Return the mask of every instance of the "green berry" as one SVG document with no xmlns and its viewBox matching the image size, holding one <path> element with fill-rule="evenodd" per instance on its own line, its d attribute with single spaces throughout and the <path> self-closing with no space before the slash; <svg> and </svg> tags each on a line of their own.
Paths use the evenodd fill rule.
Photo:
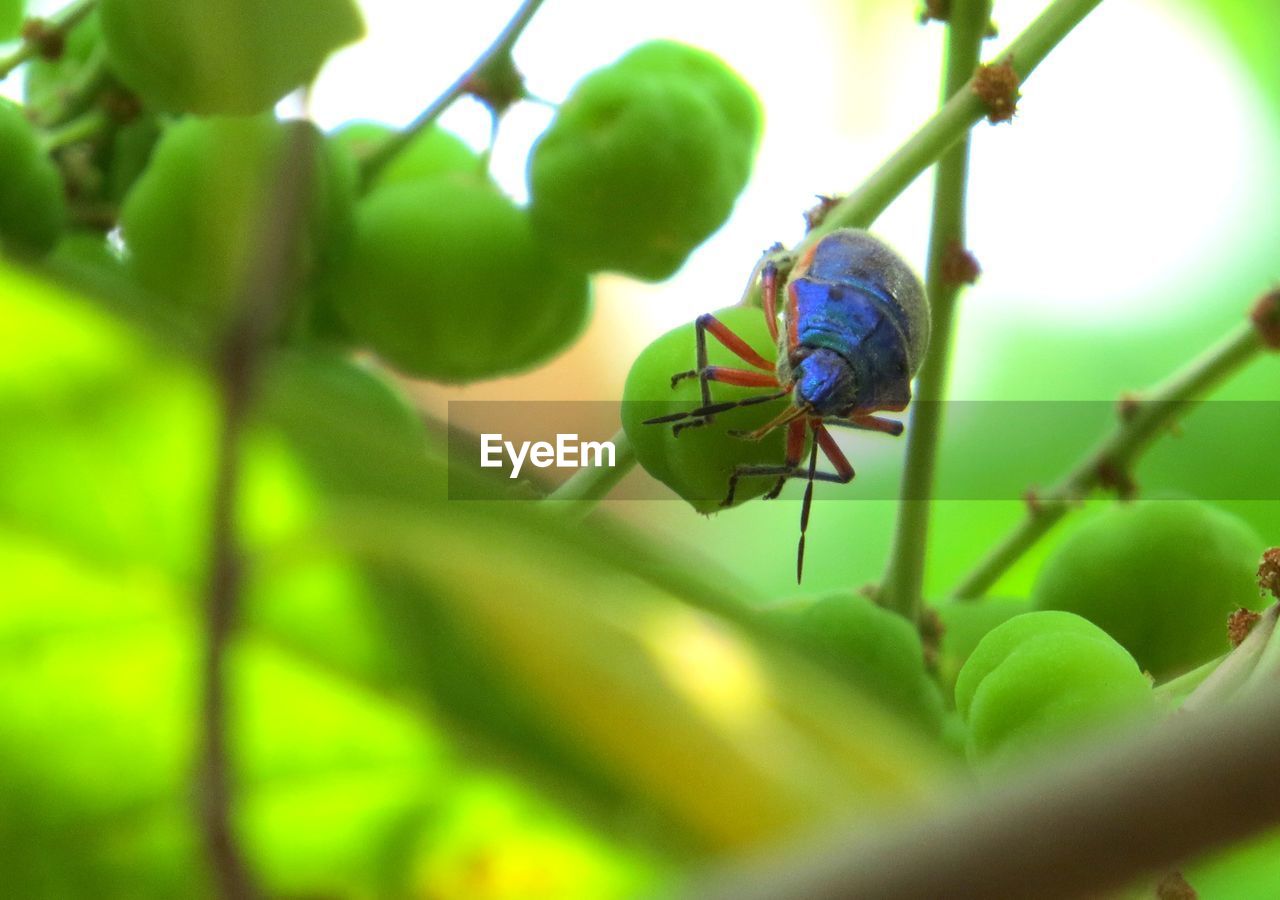
<svg viewBox="0 0 1280 900">
<path fill-rule="evenodd" d="M 483 171 L 479 156 L 459 137 L 436 126 L 431 126 L 415 137 L 379 172 L 371 187 L 376 187 L 424 179 L 451 173 L 466 173 L 477 174 Z M 371 122 L 351 122 L 332 132 L 331 139 L 350 154 L 357 164 L 361 164 L 389 138 L 396 134 L 395 130 L 387 126 Z"/>
<path fill-rule="evenodd" d="M 303 202 L 302 225 L 293 236 L 296 243 L 289 288 L 296 291 L 311 287 L 345 251 L 351 237 L 354 199 L 350 179 L 343 176 L 336 156 L 328 149 L 320 133 L 307 122 L 284 123 L 265 117 L 188 119 L 166 130 L 143 174 L 128 194 L 120 215 L 132 272 L 141 284 L 160 297 L 192 310 L 216 315 L 226 310 L 244 289 L 252 264 L 276 212 L 272 207 L 283 168 L 310 154 L 310 179 Z"/>
<path fill-rule="evenodd" d="M 147 114 L 117 128 L 111 138 L 107 157 L 103 162 L 106 178 L 104 188 L 105 196 L 109 203 L 117 204 L 121 203 L 144 172 L 163 132 L 160 122 L 155 116 Z"/>
<path fill-rule="evenodd" d="M 702 51 L 667 42 L 639 47 L 616 63 L 588 75 L 574 89 L 535 146 L 529 159 L 530 212 L 536 229 L 562 257 L 590 271 L 615 270 L 653 281 L 669 277 L 681 266 L 691 251 L 724 223 L 747 180 L 759 137 L 760 117 L 756 96 L 722 62 Z"/>
<path fill-rule="evenodd" d="M 541 362 L 566 347 L 582 330 L 589 308 L 589 287 L 584 274 L 566 270 L 550 259 L 534 237 L 526 213 L 481 176 L 456 174 L 383 186 L 368 196 L 358 208 L 356 240 L 349 260 L 334 285 L 333 296 L 338 314 L 352 335 L 408 374 L 442 381 L 465 382 L 521 371 Z"/>
<path fill-rule="evenodd" d="M 968 725 L 967 748 L 970 758 L 1006 762 L 1070 737 L 1110 724 L 1144 718 L 1155 711 L 1155 703 L 1150 683 L 1124 648 L 1091 623 L 1067 613 L 1037 612 L 1015 616 L 985 636 L 958 675 L 955 704 Z"/>
<path fill-rule="evenodd" d="M 622 423 L 640 465 L 705 515 L 719 511 L 727 490 L 730 476 L 738 465 L 781 465 L 785 459 L 785 428 L 776 429 L 759 442 L 730 435 L 731 430 L 747 431 L 761 426 L 779 414 L 788 404 L 785 399 L 718 413 L 710 425 L 683 429 L 677 437 L 669 424 L 643 425 L 645 419 L 692 410 L 701 404 L 698 378 L 685 378 L 672 388 L 671 376 L 696 366 L 694 323 L 674 329 L 651 343 L 635 360 L 624 385 Z M 769 360 L 777 354 L 760 309 L 733 306 L 714 315 Z M 741 478 L 735 492 L 735 506 L 764 493 L 773 486 L 773 478 Z M 712 402 L 731 401 L 769 392 L 767 388 L 746 388 L 711 382 Z M 709 364 L 745 368 L 744 362 L 713 339 L 707 339 Z"/>
<path fill-rule="evenodd" d="M 41 148 L 34 130 L 20 107 L 8 100 L 0 99 L 0 247 L 11 253 L 24 256 L 39 256 L 49 251 L 56 243 L 65 225 L 66 215 L 63 184 L 58 169 Z"/>
<path fill-rule="evenodd" d="M 947 696 L 952 695 L 958 673 L 983 637 L 997 626 L 1017 615 L 1030 611 L 1030 601 L 1022 598 L 985 598 L 979 601 L 949 602 L 938 606 L 936 610 L 942 629 L 938 655 L 938 678 Z"/>
<path fill-rule="evenodd" d="M 819 598 L 797 598 L 760 609 L 761 618 L 794 646 L 801 654 L 846 679 L 931 734 L 942 732 L 942 700 L 937 688 L 925 671 L 923 648 L 917 630 L 903 617 L 881 607 L 865 597 L 844 592 Z"/>
<path fill-rule="evenodd" d="M 363 22 L 353 0 L 158 0 L 101 0 L 101 24 L 112 71 L 155 109 L 211 115 L 249 115 L 266 111 L 287 93 L 312 81 L 328 55 L 363 36 Z"/>
<path fill-rule="evenodd" d="M 753 146 L 758 142 L 762 123 L 759 103 L 754 94 L 733 70 L 713 54 L 671 40 L 656 40 L 636 47 L 615 63 L 615 70 L 634 71 L 639 76 L 660 74 L 699 85 L 710 96 L 725 122 L 746 145 Z"/>
<path fill-rule="evenodd" d="M 1130 651 L 1142 667 L 1162 682 L 1228 651 L 1227 618 L 1236 608 L 1260 609 L 1262 603 L 1256 583 L 1257 563 L 1265 544 L 1248 525 L 1228 513 L 1194 501 L 1148 501 L 1113 507 L 1068 538 L 1045 562 L 1032 593 L 1036 608 L 1072 611 L 1095 622 Z"/>
</svg>

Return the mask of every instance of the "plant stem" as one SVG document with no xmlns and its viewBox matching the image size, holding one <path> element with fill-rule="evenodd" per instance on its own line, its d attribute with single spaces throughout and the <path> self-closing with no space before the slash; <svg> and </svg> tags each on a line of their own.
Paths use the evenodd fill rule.
<svg viewBox="0 0 1280 900">
<path fill-rule="evenodd" d="M 288 151 L 272 196 L 263 204 L 264 218 L 255 246 L 259 247 L 233 306 L 236 312 L 216 355 L 216 373 L 220 389 L 221 417 L 211 518 L 209 577 L 205 608 L 206 647 L 202 670 L 202 731 L 199 747 L 198 795 L 200 819 L 206 851 L 221 895 L 229 900 L 244 900 L 259 894 L 238 842 L 232 820 L 232 780 L 227 729 L 228 718 L 227 656 L 237 624 L 243 583 L 243 560 L 236 534 L 235 516 L 239 493 L 241 436 L 245 430 L 266 345 L 284 319 L 284 296 L 294 262 L 294 239 L 302 223 L 306 192 L 314 164 L 309 145 L 297 131 Z"/>
<path fill-rule="evenodd" d="M 64 8 L 42 25 L 46 37 L 56 34 L 64 36 L 89 15 L 96 6 L 97 0 L 79 0 Z M 19 65 L 41 54 L 40 40 L 29 37 L 8 56 L 0 60 L 0 80 L 7 78 Z"/>
<path fill-rule="evenodd" d="M 794 250 L 791 258 L 796 258 L 830 231 L 843 227 L 866 228 L 920 175 L 971 129 L 986 113 L 986 108 L 973 90 L 972 78 L 948 102 L 852 193 L 835 205 L 821 223 L 810 231 Z M 1023 83 L 1057 44 L 1099 4 L 1102 0 L 1054 0 L 1036 20 L 996 58 L 1009 62 Z M 759 305 L 760 286 L 752 286 L 749 303 Z"/>
<path fill-rule="evenodd" d="M 524 0 L 512 18 L 494 41 L 454 83 L 405 128 L 391 135 L 363 162 L 361 174 L 362 183 L 366 188 L 373 183 L 379 173 L 423 131 L 433 124 L 448 107 L 465 93 L 470 80 L 493 60 L 509 52 L 544 0 Z"/>
<path fill-rule="evenodd" d="M 916 395 L 907 432 L 906 460 L 893 547 L 878 602 L 915 622 L 921 609 L 930 508 L 934 474 L 949 367 L 955 307 L 962 285 L 946 264 L 949 255 L 965 246 L 965 207 L 970 141 L 968 131 L 944 153 L 937 167 L 925 286 L 932 318 L 931 341 L 917 379 Z M 943 93 L 944 104 L 964 90 L 979 62 L 982 42 L 990 17 L 989 0 L 953 0 L 950 10 Z"/>
<path fill-rule="evenodd" d="M 1065 516 L 1071 507 L 1099 485 L 1127 476 L 1135 461 L 1176 418 L 1186 402 L 1201 397 L 1260 353 L 1264 346 L 1258 327 L 1246 321 L 1165 383 L 1151 391 L 1148 399 L 1131 401 L 1114 431 L 1103 439 L 1088 456 L 1055 485 L 1028 504 L 1027 516 L 953 591 L 958 599 L 972 599 L 981 596 L 1031 547 Z"/>
<path fill-rule="evenodd" d="M 615 465 L 584 468 L 580 470 L 549 494 L 545 499 L 560 501 L 587 501 L 592 505 L 602 499 L 620 482 L 636 463 L 635 453 L 624 431 L 620 430 L 608 441 L 614 445 L 616 454 Z"/>
<path fill-rule="evenodd" d="M 61 148 L 87 140 L 96 136 L 112 122 L 111 118 L 104 109 L 92 109 L 77 118 L 45 133 L 42 139 L 42 144 L 46 152 L 52 152 Z"/>
<path fill-rule="evenodd" d="M 916 820 L 810 842 L 793 854 L 728 874 L 693 893 L 703 900 L 800 900 L 873 897 L 884 900 L 930 897 L 998 897 L 1007 900 L 1102 896 L 1152 872 L 1165 871 L 1201 854 L 1254 835 L 1280 820 L 1280 693 L 1260 690 L 1236 702 L 1173 718 L 1142 734 L 1100 741 L 1028 775 L 987 779 L 988 791 L 959 799 Z"/>
</svg>

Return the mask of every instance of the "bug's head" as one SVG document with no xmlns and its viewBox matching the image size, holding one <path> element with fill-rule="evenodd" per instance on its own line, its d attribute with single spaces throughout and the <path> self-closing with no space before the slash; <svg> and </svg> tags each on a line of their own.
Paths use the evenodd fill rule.
<svg viewBox="0 0 1280 900">
<path fill-rule="evenodd" d="M 818 416 L 837 415 L 855 404 L 857 388 L 853 372 L 848 362 L 836 352 L 820 347 L 802 359 L 795 365 L 795 403 Z"/>
</svg>

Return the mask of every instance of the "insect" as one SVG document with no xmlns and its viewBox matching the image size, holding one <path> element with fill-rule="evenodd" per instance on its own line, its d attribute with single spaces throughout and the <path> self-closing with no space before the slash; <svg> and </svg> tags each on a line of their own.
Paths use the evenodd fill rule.
<svg viewBox="0 0 1280 900">
<path fill-rule="evenodd" d="M 797 582 L 802 578 L 805 541 L 815 480 L 847 484 L 856 473 L 826 426 L 834 425 L 900 436 L 903 424 L 875 413 L 904 411 L 911 398 L 911 380 L 922 362 L 930 336 L 929 310 L 920 281 L 907 264 L 881 241 L 865 231 L 845 228 L 827 234 L 797 259 L 787 280 L 781 309 L 779 299 L 782 276 L 778 263 L 780 245 L 771 249 L 757 268 L 767 326 L 778 347 L 776 362 L 765 358 L 710 313 L 696 320 L 696 368 L 672 376 L 672 387 L 688 377 L 700 379 L 702 405 L 691 411 L 648 419 L 645 424 L 673 423 L 673 433 L 709 424 L 717 413 L 790 396 L 790 404 L 778 416 L 754 431 L 735 434 L 757 441 L 777 428 L 786 427 L 786 455 L 781 465 L 738 465 L 731 474 L 722 507 L 732 504 L 741 477 L 772 477 L 777 480 L 764 499 L 776 498 L 789 478 L 806 478 L 797 555 Z M 712 402 L 710 382 L 776 390 L 734 402 Z M 708 334 L 755 370 L 708 365 Z M 816 469 L 819 448 L 835 470 L 831 473 Z M 802 466 L 806 443 L 810 443 L 807 466 Z"/>
</svg>

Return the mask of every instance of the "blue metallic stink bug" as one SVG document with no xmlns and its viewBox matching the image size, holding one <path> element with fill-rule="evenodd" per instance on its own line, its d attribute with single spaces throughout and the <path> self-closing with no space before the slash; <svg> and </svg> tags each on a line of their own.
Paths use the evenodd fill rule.
<svg viewBox="0 0 1280 900">
<path fill-rule="evenodd" d="M 764 476 L 778 479 L 764 499 L 776 498 L 789 478 L 807 477 L 797 557 L 797 580 L 802 576 L 805 538 L 815 480 L 848 484 L 855 471 L 825 426 L 836 425 L 900 436 L 903 423 L 875 415 L 880 411 L 902 412 L 911 400 L 911 381 L 925 356 L 930 334 L 929 308 L 920 281 L 905 262 L 885 244 L 865 231 L 845 228 L 827 234 L 797 260 L 786 283 L 784 307 L 778 308 L 780 273 L 775 246 L 759 268 L 765 319 L 778 348 L 776 364 L 766 359 L 710 313 L 696 320 L 696 368 L 673 376 L 672 385 L 687 377 L 700 378 L 702 405 L 693 411 L 647 419 L 645 424 L 674 423 L 673 432 L 710 423 L 716 413 L 790 396 L 791 405 L 764 426 L 741 436 L 757 441 L 777 427 L 787 426 L 786 457 L 782 465 L 741 465 L 732 472 L 723 506 L 731 505 L 739 478 Z M 712 381 L 741 386 L 773 387 L 778 391 L 735 402 L 712 403 L 709 385 Z M 759 371 L 707 365 L 707 333 Z M 816 467 L 819 447 L 836 471 L 820 472 Z M 813 438 L 807 467 L 801 467 L 808 429 Z"/>
</svg>

